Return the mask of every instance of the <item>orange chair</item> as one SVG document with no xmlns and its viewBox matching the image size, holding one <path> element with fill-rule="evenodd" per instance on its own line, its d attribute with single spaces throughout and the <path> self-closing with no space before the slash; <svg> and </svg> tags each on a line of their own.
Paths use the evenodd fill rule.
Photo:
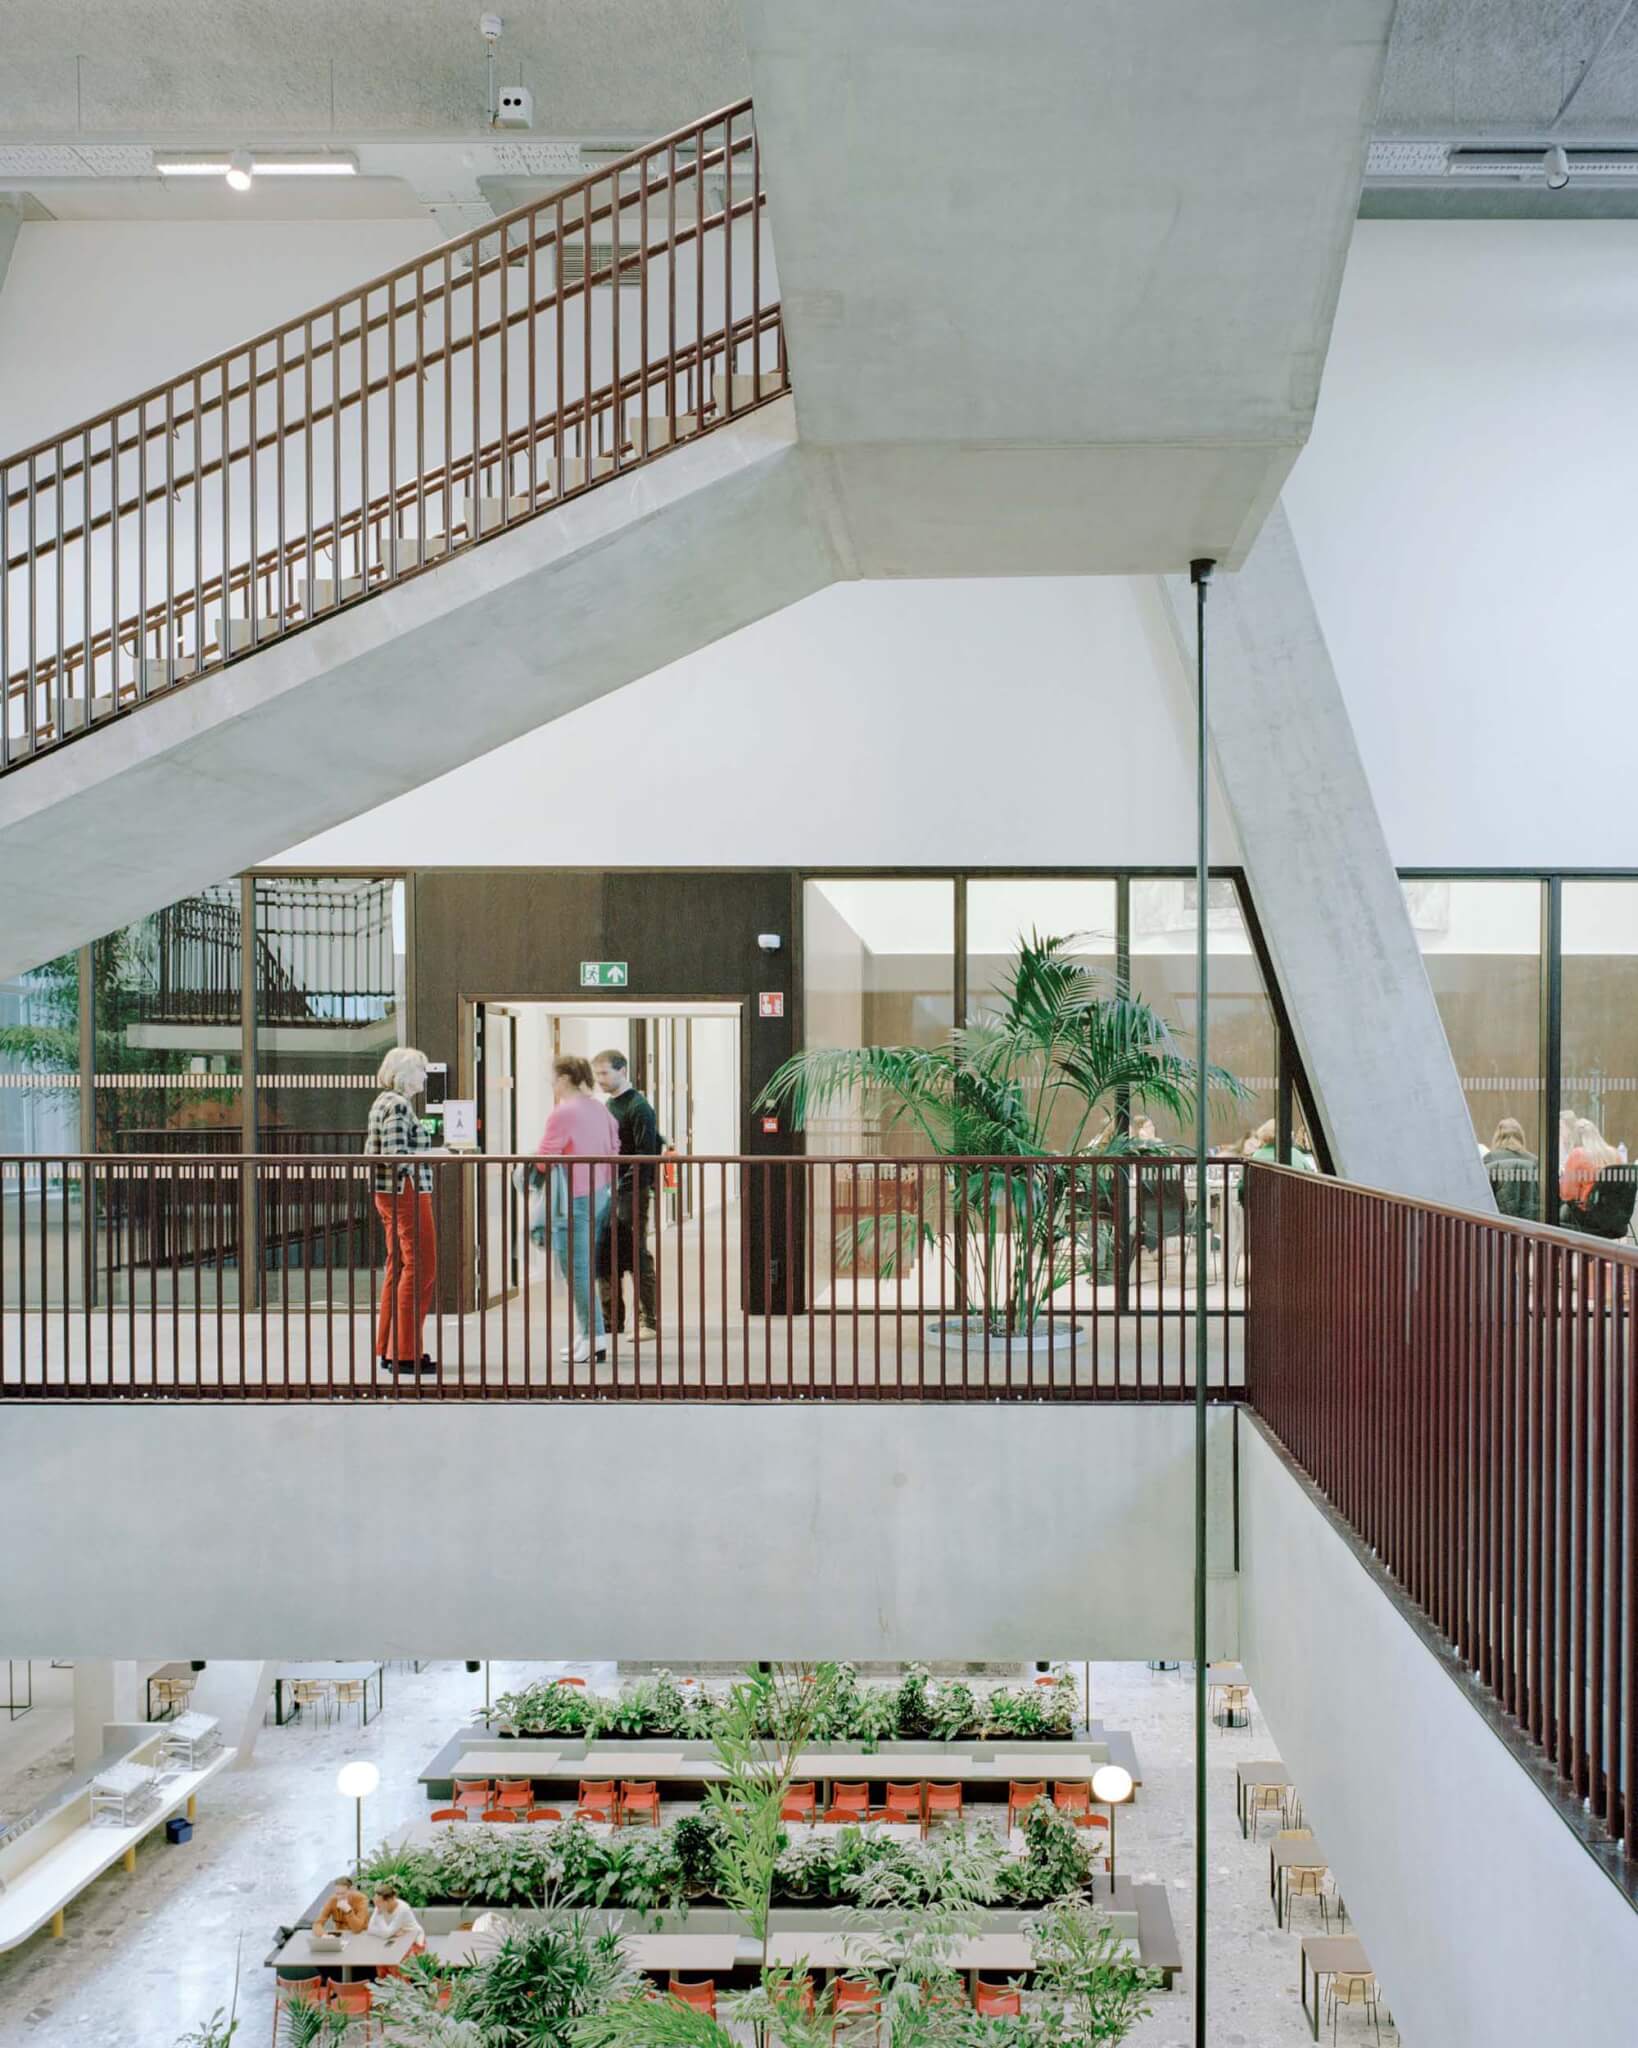
<svg viewBox="0 0 1638 2048">
<path fill-rule="evenodd" d="M 492 1789 L 490 1780 L 467 1780 L 455 1779 L 452 1805 L 471 1811 L 479 1811 L 493 1804 Z"/>
<path fill-rule="evenodd" d="M 1015 1825 L 1017 1817 L 1046 1796 L 1046 1786 L 1044 1782 L 1030 1782 L 1010 1781 L 1008 1791 L 1007 1814 L 1007 1828 L 1009 1833 Z"/>
<path fill-rule="evenodd" d="M 528 1808 L 534 1800 L 533 1783 L 529 1778 L 496 1780 L 494 1804 L 504 1807 Z"/>
<path fill-rule="evenodd" d="M 953 1819 L 960 1823 L 964 1817 L 964 1786 L 959 1782 L 949 1784 L 930 1782 L 925 1787 L 925 1807 L 926 1821 L 929 1828 L 935 1819 Z"/>
<path fill-rule="evenodd" d="M 560 1809 L 544 1806 L 532 1806 L 523 1814 L 523 1819 L 528 1822 L 561 1822 L 562 1816 Z"/>
<path fill-rule="evenodd" d="M 578 1800 L 575 1819 L 605 1822 L 616 1827 L 619 1822 L 619 1801 L 614 1781 L 582 1781 L 579 1785 Z"/>
<path fill-rule="evenodd" d="M 316 1974 L 303 1978 L 275 1978 L 275 1999 L 272 2041 L 277 2048 L 280 2015 L 294 2005 L 304 2004 L 322 2007 L 327 2004 L 329 1995 L 329 1982 L 323 1975 Z"/>
<path fill-rule="evenodd" d="M 872 2033 L 879 2041 L 881 2028 L 881 2002 L 877 1987 L 869 1981 L 837 1978 L 832 1985 L 832 2043 L 836 2040 L 839 2029 L 846 2025 L 852 2032 L 852 2023 L 868 2019 L 872 2022 Z"/>
<path fill-rule="evenodd" d="M 1089 1781 L 1054 1781 L 1052 1794 L 1053 1804 L 1079 1827 L 1089 1825 L 1093 1817 L 1091 1785 Z"/>
<path fill-rule="evenodd" d="M 578 1676 L 562 1676 L 554 1683 L 559 1687 L 584 1688 L 586 1684 L 585 1678 Z"/>
<path fill-rule="evenodd" d="M 1021 1995 L 1015 1984 L 995 1985 L 976 1979 L 973 1991 L 973 2008 L 980 2018 L 1021 2017 Z"/>
<path fill-rule="evenodd" d="M 780 1817 L 782 1821 L 813 1823 L 816 1818 L 816 1786 L 812 1783 L 792 1783 L 788 1788 L 782 1804 Z"/>
<path fill-rule="evenodd" d="M 672 1977 L 668 1984 L 668 1992 L 671 1998 L 714 2019 L 716 2015 L 716 1989 L 714 1979 L 707 1979 L 700 1983 L 686 1984 Z"/>
<path fill-rule="evenodd" d="M 838 1783 L 833 1786 L 831 1804 L 824 1810 L 823 1819 L 828 1822 L 863 1824 L 870 1818 L 868 1782 L 854 1783 Z"/>
<path fill-rule="evenodd" d="M 515 1824 L 523 1819 L 523 1810 L 517 1807 L 493 1806 L 483 1810 L 480 1816 L 481 1821 L 486 1824 Z"/>
<path fill-rule="evenodd" d="M 657 1830 L 661 1826 L 660 1801 L 656 1781 L 622 1781 L 620 1788 L 620 1816 L 623 1824 L 632 1824 L 634 1820 L 646 1818 L 648 1824 Z"/>
<path fill-rule="evenodd" d="M 461 1807 L 445 1807 L 433 1811 L 429 1817 L 432 1822 L 460 1822 L 468 1819 L 468 1809 Z"/>
<path fill-rule="evenodd" d="M 891 1824 L 913 1824 L 926 1834 L 925 1787 L 921 1781 L 906 1783 L 889 1781 L 886 1786 L 886 1802 L 876 1817 Z"/>
<path fill-rule="evenodd" d="M 329 2009 L 346 2015 L 350 2032 L 353 2021 L 360 2022 L 363 2037 L 368 2041 L 377 2030 L 372 2017 L 373 1996 L 370 1985 L 364 1982 L 337 1982 L 331 1986 Z"/>
</svg>

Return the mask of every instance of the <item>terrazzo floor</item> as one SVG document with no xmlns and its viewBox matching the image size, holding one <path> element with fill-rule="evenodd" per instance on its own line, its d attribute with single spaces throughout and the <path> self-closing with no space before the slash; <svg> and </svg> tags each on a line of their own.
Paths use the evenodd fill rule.
<svg viewBox="0 0 1638 2048">
<path fill-rule="evenodd" d="M 231 1997 L 236 1953 L 241 1961 L 241 2043 L 265 2042 L 271 2029 L 271 1988 L 263 1962 L 278 1922 L 293 1916 L 352 1855 L 353 1811 L 334 1789 L 337 1768 L 357 1756 L 377 1762 L 383 1782 L 364 1811 L 367 1843 L 428 1811 L 416 1777 L 434 1751 L 483 1703 L 483 1680 L 457 1663 L 389 1674 L 386 1712 L 368 1725 L 263 1727 L 250 1769 L 226 1772 L 206 1789 L 193 1841 L 172 1847 L 156 1834 L 141 1847 L 134 1876 L 115 1868 L 68 1909 L 64 1941 L 43 1933 L 0 1959 L 0 2043 L 45 2048 L 166 2048 Z M 1209 1977 L 1212 2048 L 1294 2048 L 1311 2037 L 1299 2000 L 1299 1938 L 1319 1917 L 1309 1902 L 1298 1905 L 1297 1932 L 1276 1929 L 1267 1888 L 1267 1844 L 1243 1843 L 1235 1817 L 1235 1763 L 1277 1754 L 1254 1703 L 1250 1728 L 1209 1737 L 1211 1916 Z M 1126 1876 L 1167 1883 L 1184 1956 L 1193 1946 L 1192 1677 L 1188 1670 L 1156 1674 L 1143 1665 L 1101 1664 L 1092 1667 L 1093 1714 L 1133 1736 L 1145 1780 L 1137 1801 L 1118 1816 L 1118 1863 Z M 68 1772 L 71 1728 L 67 1674 L 36 1665 L 36 1713 L 0 1730 L 0 1813 L 25 1811 Z M 1192 2040 L 1190 1969 L 1130 2037 L 1135 2048 L 1185 2048 Z M 528 1679 L 570 1670 L 609 1684 L 611 1666 L 495 1664 L 490 1677 L 495 1693 Z M 1342 2013 L 1338 2039 L 1375 2042 L 1361 2013 Z M 1398 2037 L 1384 2014 L 1382 2042 L 1396 2048 Z"/>
</svg>

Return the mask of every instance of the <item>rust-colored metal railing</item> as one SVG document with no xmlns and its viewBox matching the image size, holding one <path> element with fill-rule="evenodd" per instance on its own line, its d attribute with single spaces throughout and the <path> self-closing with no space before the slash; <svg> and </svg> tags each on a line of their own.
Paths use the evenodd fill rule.
<svg viewBox="0 0 1638 2048">
<path fill-rule="evenodd" d="M 549 1168 L 528 1157 L 420 1156 L 431 1195 L 381 1207 L 382 1165 L 353 1151 L 231 1153 L 232 1133 L 172 1133 L 204 1143 L 131 1154 L 0 1160 L 0 1398 L 701 1398 L 1190 1400 L 1194 1376 L 1192 1219 L 1200 1194 L 1191 1162 L 1168 1156 L 1023 1160 L 667 1156 L 632 1170 L 649 1178 L 640 1209 L 628 1195 L 579 1237 L 555 1211 Z M 1239 1387 L 1245 1278 L 1238 1159 L 1208 1168 L 1210 1395 L 1230 1399 Z M 617 1270 L 625 1276 L 625 1328 L 610 1308 L 602 1351 L 589 1341 L 587 1287 Z M 416 1279 L 408 1292 L 386 1272 L 389 1225 Z M 676 1181 L 675 1220 L 653 1197 Z"/>
<path fill-rule="evenodd" d="M 779 396 L 790 387 L 750 101 L 739 102 L 0 462 L 0 771 L 372 594 Z"/>
<path fill-rule="evenodd" d="M 1563 1787 L 1638 1861 L 1638 1401 L 1633 1338 L 1638 1252 L 1628 1246 L 1449 1209 L 1260 1165 L 1248 1174 L 1249 1232 L 1258 1272 L 1247 1328 L 1251 1405 L 1550 1763 Z"/>
</svg>

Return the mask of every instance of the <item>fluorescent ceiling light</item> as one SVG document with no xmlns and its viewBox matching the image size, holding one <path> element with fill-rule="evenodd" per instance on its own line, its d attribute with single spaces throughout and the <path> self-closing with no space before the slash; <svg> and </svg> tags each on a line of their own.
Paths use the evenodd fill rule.
<svg viewBox="0 0 1638 2048">
<path fill-rule="evenodd" d="M 310 158 L 257 156 L 254 160 L 254 172 L 257 177 L 297 176 L 307 177 L 352 176 L 357 174 L 356 158 L 336 155 Z"/>
<path fill-rule="evenodd" d="M 258 178 L 287 176 L 316 177 L 355 176 L 358 171 L 356 158 L 350 155 L 335 154 L 315 157 L 246 155 L 237 152 L 234 157 L 212 156 L 165 157 L 155 160 L 154 168 L 160 175 L 170 177 L 205 176 L 230 177 L 236 168 L 242 168 L 245 175 Z"/>
<path fill-rule="evenodd" d="M 232 190 L 242 193 L 250 190 L 253 179 L 253 164 L 248 152 L 236 152 L 230 160 L 226 174 L 226 182 Z"/>
</svg>

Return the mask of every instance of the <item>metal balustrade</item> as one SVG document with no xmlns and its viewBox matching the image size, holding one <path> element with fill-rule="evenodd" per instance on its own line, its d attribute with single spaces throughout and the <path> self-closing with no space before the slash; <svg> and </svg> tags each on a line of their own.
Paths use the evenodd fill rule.
<svg viewBox="0 0 1638 2048">
<path fill-rule="evenodd" d="M 435 1182 L 426 1259 L 437 1281 L 421 1341 L 434 1363 L 425 1374 L 386 1373 L 376 1365 L 385 1242 L 373 1185 L 378 1164 L 353 1152 L 229 1152 L 232 1133 L 201 1132 L 189 1150 L 0 1161 L 0 1398 L 707 1398 L 1185 1400 L 1193 1394 L 1194 1166 L 1171 1155 L 1022 1160 L 666 1156 L 642 1169 L 679 1192 L 678 1220 L 651 1219 L 642 1241 L 653 1268 L 658 1335 L 635 1322 L 609 1334 L 604 1358 L 574 1359 L 572 1301 L 587 1264 L 584 1245 L 568 1240 L 569 1275 L 559 1270 L 525 1157 L 422 1156 Z M 1218 1399 L 1238 1391 L 1245 1280 L 1240 1161 L 1212 1161 L 1207 1176 L 1210 1393 Z M 610 1256 L 633 1264 L 631 1210 L 614 1207 Z"/>
<path fill-rule="evenodd" d="M 0 773 L 443 561 L 783 394 L 790 387 L 750 101 L 709 116 L 0 462 Z"/>
<path fill-rule="evenodd" d="M 1250 1402 L 1297 1461 L 1548 1762 L 1562 1788 L 1638 1862 L 1638 1404 L 1633 1335 L 1638 1249 L 1260 1166 L 1250 1174 L 1247 1207 L 1258 1272 L 1247 1321 Z"/>
</svg>

